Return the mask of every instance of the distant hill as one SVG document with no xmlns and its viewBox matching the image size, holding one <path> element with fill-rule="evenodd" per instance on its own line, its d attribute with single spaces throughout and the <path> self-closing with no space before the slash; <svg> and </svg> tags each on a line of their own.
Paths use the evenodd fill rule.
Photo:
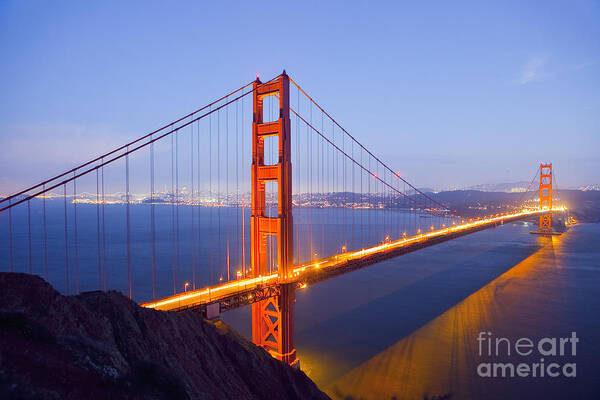
<svg viewBox="0 0 600 400">
<path fill-rule="evenodd" d="M 481 184 L 469 187 L 464 190 L 475 190 L 487 192 L 508 192 L 506 193 L 522 192 L 526 191 L 530 183 L 530 182 L 521 181 L 521 182 L 506 183 L 488 184 Z"/>
<path fill-rule="evenodd" d="M 513 207 L 520 205 L 524 197 L 531 197 L 533 193 L 525 195 L 521 193 L 492 192 L 473 190 L 457 190 L 437 193 L 433 195 L 435 199 L 447 205 L 459 215 L 468 216 L 479 216 L 502 212 L 511 211 Z M 569 209 L 571 214 L 580 222 L 600 222 L 600 191 L 560 190 L 555 195 L 559 197 L 565 203 Z"/>
<path fill-rule="evenodd" d="M 596 184 L 593 184 L 584 186 L 578 188 L 578 190 L 583 191 L 600 191 L 600 185 Z"/>
</svg>

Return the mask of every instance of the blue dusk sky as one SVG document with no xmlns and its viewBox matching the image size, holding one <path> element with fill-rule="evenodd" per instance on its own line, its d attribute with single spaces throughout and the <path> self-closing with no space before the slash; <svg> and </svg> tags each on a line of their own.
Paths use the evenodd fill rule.
<svg viewBox="0 0 600 400">
<path fill-rule="evenodd" d="M 5 1 L 0 1 L 0 193 L 7 193 L 61 171 L 148 132 L 253 79 L 257 73 L 268 79 L 284 70 L 310 92 L 341 124 L 374 152 L 418 186 L 440 189 L 468 187 L 473 184 L 531 180 L 540 161 L 553 162 L 562 188 L 600 183 L 600 1 L 466 2 L 370 2 L 144 1 Z"/>
</svg>

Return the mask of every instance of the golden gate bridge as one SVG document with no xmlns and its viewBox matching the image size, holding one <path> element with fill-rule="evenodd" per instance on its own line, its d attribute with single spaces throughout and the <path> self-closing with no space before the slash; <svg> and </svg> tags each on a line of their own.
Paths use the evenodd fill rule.
<svg viewBox="0 0 600 400">
<path fill-rule="evenodd" d="M 285 363 L 297 363 L 294 341 L 294 310 L 295 290 L 381 261 L 511 221 L 539 218 L 538 234 L 553 234 L 552 214 L 566 210 L 553 204 L 552 165 L 542 163 L 533 181 L 539 176 L 535 202 L 522 198 L 510 211 L 477 218 L 464 218 L 430 194 L 417 188 L 355 138 L 285 72 L 264 83 L 258 78 L 199 109 L 122 146 L 0 200 L 0 217 L 6 228 L 6 258 L 2 260 L 3 270 L 37 273 L 52 281 L 60 264 L 64 267 L 63 291 L 79 293 L 83 282 L 86 289 L 120 290 L 145 307 L 168 311 L 197 310 L 209 319 L 236 307 L 252 305 L 252 340 Z"/>
</svg>

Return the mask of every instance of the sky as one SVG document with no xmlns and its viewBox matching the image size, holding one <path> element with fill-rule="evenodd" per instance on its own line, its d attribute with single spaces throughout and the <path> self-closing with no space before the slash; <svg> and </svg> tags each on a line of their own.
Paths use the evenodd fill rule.
<svg viewBox="0 0 600 400">
<path fill-rule="evenodd" d="M 0 193 L 9 193 L 71 167 L 144 134 L 251 80 L 257 75 L 270 78 L 286 70 L 349 131 L 377 155 L 418 186 L 438 189 L 461 188 L 482 183 L 531 181 L 540 162 L 551 162 L 563 188 L 600 183 L 600 1 L 480 2 L 331 2 L 315 1 L 291 2 L 103 1 L 4 1 L 0 1 Z"/>
</svg>

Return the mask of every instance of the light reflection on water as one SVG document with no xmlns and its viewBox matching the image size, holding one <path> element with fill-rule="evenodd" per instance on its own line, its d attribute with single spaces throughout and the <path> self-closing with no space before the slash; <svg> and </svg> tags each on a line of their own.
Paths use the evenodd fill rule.
<svg viewBox="0 0 600 400">
<path fill-rule="evenodd" d="M 424 394 L 438 395 L 451 392 L 457 398 L 569 397 L 596 394 L 600 388 L 595 373 L 600 350 L 595 342 L 600 336 L 600 298 L 597 294 L 600 268 L 600 224 L 575 225 L 564 237 L 543 238 L 529 233 L 533 225 L 515 223 L 469 235 L 340 276 L 297 292 L 295 338 L 302 369 L 324 390 L 335 398 L 422 398 Z M 578 377 L 572 381 L 540 379 L 483 379 L 474 375 L 478 359 L 475 346 L 479 330 L 493 331 L 495 335 L 516 339 L 520 337 L 566 336 L 575 330 L 581 338 L 577 361 Z M 151 291 L 145 207 L 132 207 L 135 295 L 146 301 Z M 109 225 L 109 282 L 118 283 L 123 291 L 124 273 L 123 219 L 120 207 L 106 208 Z M 171 292 L 171 245 L 167 208 L 158 213 L 157 236 L 159 296 Z M 64 289 L 64 243 L 62 239 L 62 219 L 54 214 L 48 225 L 53 241 L 49 243 L 49 279 L 59 289 Z M 237 221 L 228 209 L 202 210 L 203 229 L 212 233 L 213 242 L 223 247 L 227 233 L 236 238 Z M 190 228 L 187 208 L 181 210 L 182 232 L 180 283 L 191 276 L 192 242 L 185 232 Z M 250 338 L 250 310 L 246 307 L 223 315 L 223 320 Z M 80 234 L 92 244 L 96 238 L 95 209 L 80 207 Z M 18 221 L 24 216 L 15 212 L 15 235 L 18 245 L 16 256 L 19 271 L 26 271 L 26 232 Z M 203 243 L 199 265 L 207 272 L 215 265 L 224 265 L 224 253 L 209 252 L 209 243 Z M 331 224 L 323 247 L 334 251 L 347 230 L 343 224 Z M 41 246 L 39 219 L 33 229 L 33 271 L 41 272 Z M 81 290 L 97 289 L 96 267 L 81 271 Z M 0 270 L 8 270 L 7 231 L 0 231 Z M 346 210 L 302 210 L 320 220 L 334 219 Z M 80 252 L 81 265 L 96 266 L 96 253 L 93 246 Z M 218 213 L 227 226 L 220 237 L 211 229 L 212 213 Z M 371 239 L 380 227 L 374 224 L 355 235 L 358 243 Z M 32 216 L 40 211 L 32 206 Z"/>
<path fill-rule="evenodd" d="M 303 370 L 333 398 L 387 399 L 391 397 L 417 399 L 429 395 L 452 394 L 452 398 L 559 398 L 598 393 L 599 384 L 594 373 L 600 349 L 594 340 L 600 338 L 600 302 L 596 290 L 600 281 L 600 250 L 594 248 L 600 236 L 600 224 L 577 225 L 561 237 L 546 238 L 527 234 L 533 226 L 511 225 L 478 233 L 376 265 L 314 286 L 298 293 L 296 307 L 296 343 Z M 517 338 L 565 337 L 575 330 L 581 339 L 576 357 L 578 378 L 480 378 L 475 374 L 479 362 L 538 362 L 537 357 L 530 360 L 526 357 L 490 359 L 478 356 L 477 334 L 481 331 L 491 331 L 496 336 L 506 337 L 516 342 Z M 249 326 L 249 310 L 240 310 L 223 318 L 237 327 Z"/>
</svg>

